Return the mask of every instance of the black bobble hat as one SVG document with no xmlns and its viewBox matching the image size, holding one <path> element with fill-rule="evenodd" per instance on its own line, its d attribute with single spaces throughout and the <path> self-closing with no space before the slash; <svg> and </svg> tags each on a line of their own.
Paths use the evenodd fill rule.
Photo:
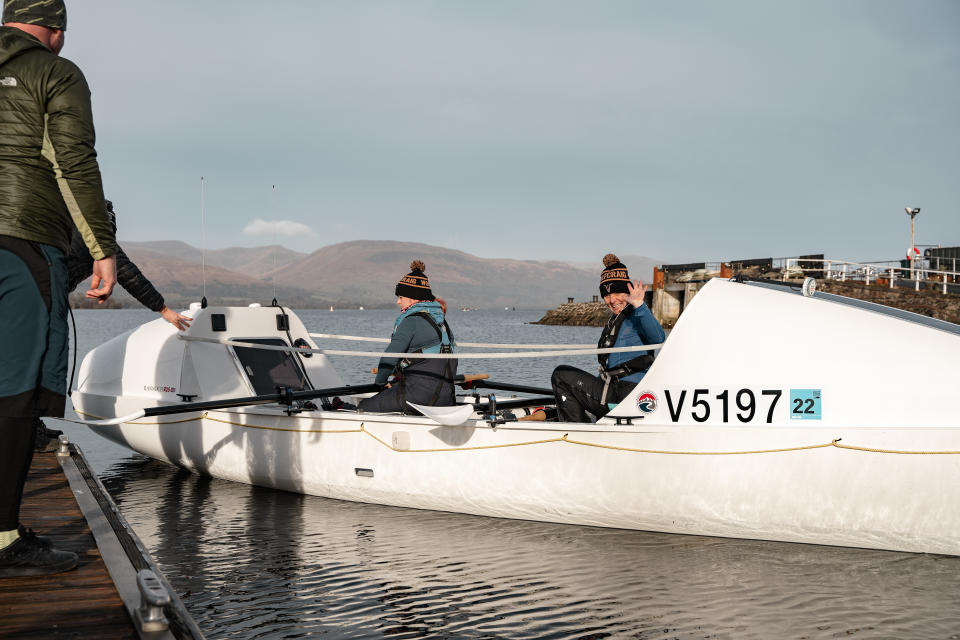
<svg viewBox="0 0 960 640">
<path fill-rule="evenodd" d="M 631 281 L 628 274 L 627 267 L 621 263 L 618 257 L 611 253 L 604 256 L 603 263 L 605 268 L 602 272 L 599 287 L 602 297 L 615 293 L 629 293 L 628 285 Z"/>
<path fill-rule="evenodd" d="M 65 31 L 67 24 L 66 9 L 63 0 L 4 0 L 2 18 L 2 23 L 20 23 L 41 26 Z"/>
<path fill-rule="evenodd" d="M 433 301 L 435 298 L 431 291 L 429 281 L 424 272 L 425 266 L 423 262 L 419 260 L 414 260 L 410 266 L 411 272 L 401 278 L 395 289 L 395 295 L 423 301 Z"/>
</svg>

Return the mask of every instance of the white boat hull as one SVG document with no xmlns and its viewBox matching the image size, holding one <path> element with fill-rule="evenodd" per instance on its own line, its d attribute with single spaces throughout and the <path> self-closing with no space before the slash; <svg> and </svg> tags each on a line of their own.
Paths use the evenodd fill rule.
<svg viewBox="0 0 960 640">
<path fill-rule="evenodd" d="M 336 499 L 500 517 L 606 527 L 960 555 L 960 424 L 955 407 L 955 385 L 948 375 L 929 375 L 891 385 L 886 376 L 895 362 L 906 371 L 936 372 L 936 363 L 960 361 L 960 337 L 957 333 L 831 302 L 714 280 L 696 295 L 641 385 L 599 424 L 512 422 L 494 429 L 478 418 L 459 426 L 443 426 L 423 417 L 314 411 L 289 416 L 274 405 L 135 420 L 121 425 L 93 427 L 98 433 L 143 454 L 219 478 Z M 191 343 L 192 354 L 161 321 L 100 346 L 85 359 L 73 401 L 79 413 L 93 419 L 123 416 L 145 407 L 172 405 L 185 390 L 205 401 L 253 394 L 238 361 L 224 345 Z M 227 337 L 205 330 L 204 312 L 224 312 L 231 337 L 276 335 L 275 311 L 223 308 L 203 311 L 189 331 L 195 336 Z M 316 389 L 343 384 L 321 356 L 303 362 Z M 291 315 L 292 336 L 308 335 L 298 320 Z M 614 424 L 618 416 L 633 424 Z"/>
<path fill-rule="evenodd" d="M 956 509 L 956 483 L 946 487 L 944 480 L 960 478 L 960 457 L 949 455 L 898 455 L 837 448 L 833 446 L 777 452 L 759 451 L 829 444 L 835 439 L 877 449 L 945 450 L 958 434 L 944 429 L 860 430 L 783 429 L 772 435 L 753 428 L 704 429 L 696 427 L 662 426 L 643 431 L 604 431 L 582 424 L 583 430 L 500 427 L 495 431 L 480 421 L 458 427 L 442 427 L 408 418 L 356 420 L 336 414 L 323 417 L 290 417 L 263 409 L 209 413 L 187 422 L 97 427 L 96 432 L 143 454 L 222 479 L 343 500 L 509 518 L 641 530 L 939 553 L 960 555 L 960 510 Z M 650 453 L 593 447 L 582 443 L 677 453 Z M 408 438 L 410 450 L 394 449 L 394 442 Z"/>
</svg>

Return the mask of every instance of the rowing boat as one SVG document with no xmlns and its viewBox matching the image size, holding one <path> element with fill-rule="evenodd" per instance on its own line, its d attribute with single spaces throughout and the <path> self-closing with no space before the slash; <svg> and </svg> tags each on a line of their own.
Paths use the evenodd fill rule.
<svg viewBox="0 0 960 640">
<path fill-rule="evenodd" d="M 294 312 L 279 307 L 194 307 L 191 328 L 180 335 L 162 319 L 147 323 L 94 349 L 84 359 L 72 402 L 95 432 L 145 455 L 219 478 L 336 499 L 499 517 L 618 528 L 960 555 L 960 419 L 955 407 L 955 380 L 947 369 L 960 359 L 960 326 L 837 296 L 791 287 L 713 279 L 690 302 L 640 385 L 609 414 L 594 424 L 515 420 L 490 406 L 502 396 L 447 409 L 423 408 L 424 415 L 375 414 L 323 409 L 326 389 L 345 397 L 368 389 L 346 386 L 327 356 L 342 353 L 323 349 Z M 585 349 L 543 349 L 538 358 L 580 353 Z M 495 354 L 460 351 L 461 363 Z"/>
</svg>

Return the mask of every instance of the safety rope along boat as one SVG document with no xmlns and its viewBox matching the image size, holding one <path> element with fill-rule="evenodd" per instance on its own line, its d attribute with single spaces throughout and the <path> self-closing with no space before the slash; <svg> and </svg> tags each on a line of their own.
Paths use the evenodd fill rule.
<svg viewBox="0 0 960 640">
<path fill-rule="evenodd" d="M 586 525 L 960 555 L 960 429 L 952 377 L 934 373 L 960 358 L 960 326 L 834 295 L 769 284 L 714 280 L 698 292 L 663 345 L 626 348 L 660 352 L 636 390 L 596 424 L 528 420 L 524 410 L 552 402 L 550 390 L 533 381 L 460 380 L 475 387 L 453 407 L 419 407 L 421 416 L 323 409 L 332 396 L 355 399 L 373 388 L 345 385 L 327 356 L 381 357 L 384 353 L 320 349 L 314 340 L 329 339 L 384 342 L 377 338 L 310 333 L 294 312 L 278 307 L 209 307 L 192 309 L 193 325 L 182 337 L 161 319 L 144 325 L 93 349 L 82 362 L 73 404 L 95 432 L 146 455 L 218 478 L 345 500 L 502 517 Z M 489 351 L 453 353 L 460 360 L 527 357 L 556 358 L 606 351 L 579 345 L 458 344 Z M 927 373 L 891 380 L 891 370 Z M 482 395 L 479 388 L 523 396 Z"/>
</svg>

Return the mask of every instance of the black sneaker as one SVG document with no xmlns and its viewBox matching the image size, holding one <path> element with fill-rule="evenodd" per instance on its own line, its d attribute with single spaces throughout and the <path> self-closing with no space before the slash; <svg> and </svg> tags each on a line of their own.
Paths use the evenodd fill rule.
<svg viewBox="0 0 960 640">
<path fill-rule="evenodd" d="M 63 432 L 59 430 L 52 430 L 46 427 L 45 423 L 41 420 L 37 420 L 36 427 L 35 450 L 38 452 L 55 452 L 59 447 L 59 437 Z"/>
<path fill-rule="evenodd" d="M 52 546 L 52 541 L 49 537 L 40 535 L 30 529 L 27 528 L 20 524 L 17 529 L 20 537 L 24 537 L 31 534 L 36 536 L 37 540 L 42 544 L 46 546 Z"/>
<path fill-rule="evenodd" d="M 39 576 L 59 573 L 75 568 L 78 563 L 78 555 L 72 552 L 54 549 L 49 539 L 38 536 L 30 529 L 19 527 L 20 536 L 15 542 L 0 550 L 0 578 L 30 576 Z"/>
</svg>

